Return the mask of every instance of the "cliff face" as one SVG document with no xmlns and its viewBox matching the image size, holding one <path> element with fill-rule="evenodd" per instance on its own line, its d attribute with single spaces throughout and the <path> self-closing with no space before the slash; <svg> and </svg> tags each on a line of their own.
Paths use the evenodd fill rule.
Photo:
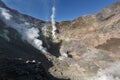
<svg viewBox="0 0 120 80">
<path fill-rule="evenodd" d="M 35 60 L 39 62 L 41 62 L 42 69 L 44 73 L 39 75 L 40 76 L 46 76 L 45 80 L 59 80 L 55 78 L 57 78 L 75 80 L 103 80 L 101 79 L 109 80 L 113 80 L 108 77 L 112 77 L 115 80 L 114 77 L 115 75 L 117 78 L 117 80 L 119 80 L 120 74 L 119 72 L 115 73 L 116 70 L 119 69 L 120 52 L 119 48 L 120 44 L 119 45 L 120 39 L 120 2 L 117 2 L 110 6 L 103 9 L 103 10 L 96 14 L 84 16 L 82 16 L 78 18 L 71 21 L 67 21 L 57 22 L 56 25 L 57 29 L 56 34 L 57 37 L 54 40 L 52 37 L 52 30 L 51 23 L 36 19 L 30 16 L 23 14 L 20 13 L 15 10 L 8 8 L 1 0 L 0 3 L 0 57 L 0 61 L 8 59 L 13 60 L 12 63 L 15 64 L 17 58 L 17 60 L 22 59 L 25 63 L 28 60 Z M 33 67 L 28 70 L 23 69 L 28 66 L 26 65 L 33 66 L 26 63 L 27 64 L 21 64 L 15 65 L 13 66 L 17 66 L 14 68 L 19 68 L 27 72 L 31 71 L 32 72 Z M 44 77 L 41 77 L 41 79 L 35 79 L 35 76 L 39 74 L 40 73 L 36 74 L 36 71 L 33 70 L 33 73 L 30 73 L 31 76 L 33 74 L 32 80 L 44 80 Z M 25 65 L 25 67 L 23 68 L 19 67 L 19 65 Z M 117 68 L 115 69 L 113 68 L 114 64 L 115 66 L 118 64 Z M 8 77 L 9 76 L 8 72 L 3 72 L 6 73 Z M 5 69 L 5 71 L 6 71 L 6 68 L 2 68 L 2 66 L 0 66 L 0 68 Z M 108 70 L 113 69 L 112 73 Z M 25 79 L 31 79 L 29 78 L 25 77 L 27 78 Z M 37 62 L 34 63 L 37 64 Z M 101 70 L 100 72 L 98 71 Z"/>
</svg>

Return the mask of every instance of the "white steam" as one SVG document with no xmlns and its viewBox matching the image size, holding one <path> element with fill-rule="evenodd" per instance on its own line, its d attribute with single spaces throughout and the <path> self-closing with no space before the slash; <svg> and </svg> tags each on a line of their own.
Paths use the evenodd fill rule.
<svg viewBox="0 0 120 80">
<path fill-rule="evenodd" d="M 0 6 L 0 12 L 3 17 L 7 20 L 8 20 L 12 17 L 9 13 L 9 10 L 4 9 L 6 8 L 1 8 Z"/>
<path fill-rule="evenodd" d="M 120 80 L 120 62 L 116 62 L 114 63 L 111 65 L 109 65 L 111 66 L 107 68 L 98 72 L 97 77 L 93 80 Z"/>
<path fill-rule="evenodd" d="M 4 22 L 5 23 L 9 26 L 13 28 L 19 32 L 22 36 L 22 39 L 27 41 L 27 42 L 33 46 L 37 49 L 45 53 L 46 53 L 46 49 L 41 45 L 43 44 L 41 40 L 39 38 L 38 40 L 39 34 L 39 29 L 37 27 L 33 27 L 33 24 L 30 23 L 26 21 L 24 17 L 20 15 L 21 17 L 18 18 L 20 19 L 16 18 L 19 17 L 14 15 L 14 18 L 10 13 L 10 11 L 4 8 L 0 8 L 0 17 Z"/>
<path fill-rule="evenodd" d="M 57 29 L 55 25 L 56 24 L 55 19 L 55 9 L 56 11 L 55 6 L 53 6 L 52 9 L 51 21 L 52 25 L 52 35 L 53 39 L 56 38 L 56 31 Z"/>
</svg>

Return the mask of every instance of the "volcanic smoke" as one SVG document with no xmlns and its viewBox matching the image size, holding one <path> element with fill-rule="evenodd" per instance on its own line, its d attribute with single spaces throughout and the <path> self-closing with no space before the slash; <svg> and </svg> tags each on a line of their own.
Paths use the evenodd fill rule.
<svg viewBox="0 0 120 80">
<path fill-rule="evenodd" d="M 52 8 L 52 11 L 51 19 L 52 27 L 52 35 L 53 39 L 56 38 L 56 31 L 57 29 L 55 25 L 56 24 L 55 19 L 55 11 L 56 9 L 54 5 Z"/>
</svg>

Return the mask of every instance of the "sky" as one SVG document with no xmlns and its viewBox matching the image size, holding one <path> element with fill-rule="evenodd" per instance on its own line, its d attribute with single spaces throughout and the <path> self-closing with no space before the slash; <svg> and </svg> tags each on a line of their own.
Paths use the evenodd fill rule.
<svg viewBox="0 0 120 80">
<path fill-rule="evenodd" d="M 50 21 L 50 17 L 52 13 L 52 6 L 54 5 L 56 8 L 56 16 L 55 20 L 58 21 L 72 20 L 76 18 L 81 16 L 86 15 L 94 14 L 99 12 L 104 8 L 108 6 L 109 6 L 116 1 L 118 0 L 54 0 L 56 1 L 52 0 L 1 0 L 4 1 L 6 5 L 7 4 L 8 7 L 15 9 L 24 14 L 26 14 L 42 20 L 49 21 Z"/>
</svg>

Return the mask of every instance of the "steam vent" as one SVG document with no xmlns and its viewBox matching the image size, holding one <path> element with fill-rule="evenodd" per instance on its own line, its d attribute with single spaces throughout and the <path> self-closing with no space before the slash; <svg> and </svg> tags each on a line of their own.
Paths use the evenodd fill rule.
<svg viewBox="0 0 120 80">
<path fill-rule="evenodd" d="M 19 12 L 15 10 L 10 8 L 0 0 L 0 80 L 120 80 L 120 2 L 118 1 L 107 7 L 95 14 L 83 16 L 77 18 L 70 21 L 67 21 L 55 22 L 55 9 L 53 9 L 53 15 L 51 15 L 51 21 L 46 21 L 38 19 L 35 18 Z M 55 38 L 52 38 L 54 34 Z M 55 28 L 54 30 L 52 29 Z"/>
</svg>

